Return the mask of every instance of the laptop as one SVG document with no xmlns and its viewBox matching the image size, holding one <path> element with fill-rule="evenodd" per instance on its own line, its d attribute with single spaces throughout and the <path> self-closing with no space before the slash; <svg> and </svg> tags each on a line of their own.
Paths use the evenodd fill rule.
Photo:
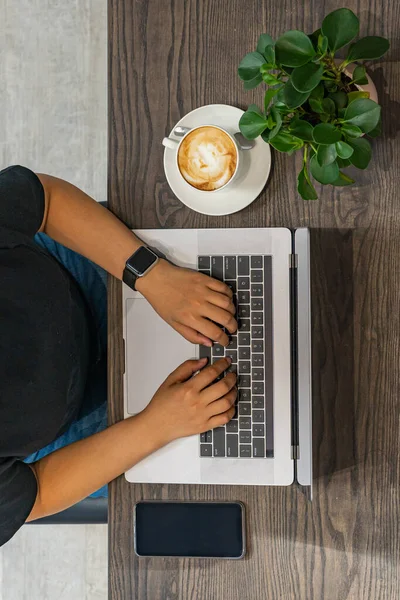
<svg viewBox="0 0 400 600">
<path fill-rule="evenodd" d="M 124 400 L 125 418 L 136 414 L 145 408 L 160 385 L 175 368 L 187 359 L 205 356 L 212 362 L 228 354 L 238 374 L 238 398 L 235 418 L 225 426 L 197 435 L 176 440 L 143 460 L 125 473 L 128 482 L 157 483 L 254 485 L 289 485 L 295 481 L 310 487 L 312 480 L 311 406 L 310 261 L 308 229 L 299 229 L 294 232 L 285 228 L 139 230 L 134 232 L 148 245 L 156 247 L 177 265 L 198 270 L 224 281 L 233 289 L 240 329 L 232 338 L 228 349 L 215 344 L 211 350 L 188 342 L 161 319 L 141 294 L 123 285 L 123 334 L 125 347 Z"/>
</svg>

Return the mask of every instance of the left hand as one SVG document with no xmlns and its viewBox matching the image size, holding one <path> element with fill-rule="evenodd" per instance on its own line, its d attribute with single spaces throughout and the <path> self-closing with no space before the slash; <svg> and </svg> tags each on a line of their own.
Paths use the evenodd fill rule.
<svg viewBox="0 0 400 600">
<path fill-rule="evenodd" d="M 235 309 L 232 299 L 232 292 L 226 284 L 201 273 L 173 265 L 161 259 L 157 265 L 144 277 L 137 280 L 136 289 L 142 293 L 161 317 L 191 343 L 211 346 L 213 341 L 226 346 L 230 343 L 228 336 L 221 327 L 226 328 L 231 334 L 237 330 L 237 323 L 235 319 Z"/>
</svg>

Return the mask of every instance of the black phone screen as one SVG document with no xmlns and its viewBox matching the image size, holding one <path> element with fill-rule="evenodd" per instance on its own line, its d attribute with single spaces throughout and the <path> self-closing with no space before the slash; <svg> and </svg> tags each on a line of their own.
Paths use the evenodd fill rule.
<svg viewBox="0 0 400 600">
<path fill-rule="evenodd" d="M 140 502 L 135 507 L 135 551 L 140 556 L 171 556 L 194 557 L 241 558 L 244 554 L 245 545 L 243 521 L 243 512 L 244 508 L 241 503 L 215 502 Z"/>
</svg>

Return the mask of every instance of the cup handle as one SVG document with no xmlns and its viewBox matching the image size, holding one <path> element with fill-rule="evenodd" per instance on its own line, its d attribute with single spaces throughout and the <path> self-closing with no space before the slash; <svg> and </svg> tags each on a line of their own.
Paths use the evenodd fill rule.
<svg viewBox="0 0 400 600">
<path fill-rule="evenodd" d="M 173 150 L 176 150 L 179 144 L 179 142 L 170 138 L 166 137 L 164 137 L 162 141 L 162 143 L 164 146 Z"/>
</svg>

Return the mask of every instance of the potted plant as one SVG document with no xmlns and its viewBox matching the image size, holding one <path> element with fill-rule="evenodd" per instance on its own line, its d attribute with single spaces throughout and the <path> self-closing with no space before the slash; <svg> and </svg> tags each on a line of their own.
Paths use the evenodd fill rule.
<svg viewBox="0 0 400 600">
<path fill-rule="evenodd" d="M 372 138 L 380 134 L 380 119 L 381 111 L 373 85 L 360 62 L 380 58 L 389 48 L 388 40 L 381 37 L 370 36 L 360 39 L 348 47 L 345 58 L 336 59 L 336 52 L 353 41 L 359 31 L 359 19 L 350 9 L 342 8 L 332 12 L 324 18 L 321 28 L 309 35 L 297 30 L 287 31 L 275 41 L 267 34 L 262 34 L 259 38 L 256 51 L 246 55 L 239 65 L 238 72 L 246 90 L 253 89 L 263 82 L 267 84 L 262 110 L 252 103 L 243 115 L 239 124 L 242 134 L 248 139 L 254 139 L 259 136 L 277 150 L 290 154 L 298 150 L 303 150 L 303 165 L 298 177 L 298 191 L 302 198 L 308 200 L 317 199 L 317 194 L 312 182 L 311 176 L 320 183 L 341 186 L 351 185 L 355 181 L 341 170 L 351 165 L 364 170 L 371 160 L 371 146 L 365 134 Z"/>
</svg>

